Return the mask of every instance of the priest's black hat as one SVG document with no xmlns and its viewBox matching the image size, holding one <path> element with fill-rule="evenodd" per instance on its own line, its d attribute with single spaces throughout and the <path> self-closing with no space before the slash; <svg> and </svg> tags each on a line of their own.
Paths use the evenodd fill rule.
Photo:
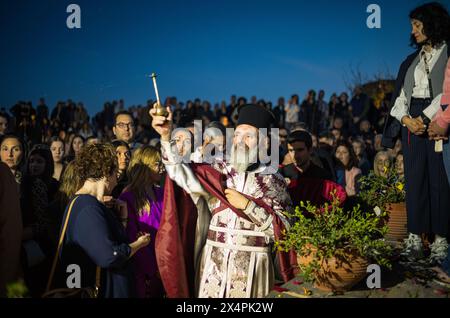
<svg viewBox="0 0 450 318">
<path fill-rule="evenodd" d="M 272 112 L 266 108 L 262 106 L 252 104 L 248 104 L 240 107 L 238 113 L 238 117 L 237 126 L 245 124 L 255 127 L 259 129 L 264 128 L 270 129 L 275 123 L 275 118 Z"/>
</svg>

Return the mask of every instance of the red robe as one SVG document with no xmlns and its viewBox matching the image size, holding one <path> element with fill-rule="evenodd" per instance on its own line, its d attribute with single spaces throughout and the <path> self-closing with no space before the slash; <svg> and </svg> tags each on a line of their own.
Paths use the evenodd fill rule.
<svg viewBox="0 0 450 318">
<path fill-rule="evenodd" d="M 175 184 L 171 179 L 167 176 L 164 191 L 164 207 L 160 226 L 156 239 L 156 254 L 159 270 L 168 298 L 195 298 L 195 281 L 194 250 L 197 214 L 196 208 L 189 195 Z M 204 189 L 221 201 L 223 205 L 229 208 L 239 216 L 248 220 L 247 216 L 241 211 L 232 207 L 225 197 L 223 186 L 223 175 L 208 164 L 191 164 L 192 169 Z M 277 256 L 280 262 L 281 275 L 286 282 L 294 277 L 297 262 L 295 252 L 288 253 L 278 252 Z M 273 217 L 273 224 L 275 239 L 277 240 L 281 238 L 284 225 L 273 210 L 263 202 L 247 196 L 243 195 L 268 211 Z"/>
<path fill-rule="evenodd" d="M 300 177 L 297 179 L 292 179 L 288 187 L 288 191 L 290 195 L 293 202 L 294 206 L 299 206 L 301 201 L 310 201 L 314 205 L 318 207 L 323 206 L 326 202 L 330 203 L 333 199 L 331 193 L 336 190 L 336 195 L 342 205 L 346 201 L 347 197 L 346 191 L 343 187 L 336 183 L 332 181 L 320 179 L 312 178 L 306 178 Z"/>
</svg>

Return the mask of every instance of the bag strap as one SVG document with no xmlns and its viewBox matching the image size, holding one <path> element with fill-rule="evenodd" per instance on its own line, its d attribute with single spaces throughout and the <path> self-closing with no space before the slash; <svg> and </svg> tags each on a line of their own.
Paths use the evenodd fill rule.
<svg viewBox="0 0 450 318">
<path fill-rule="evenodd" d="M 97 266 L 96 268 L 96 272 L 95 287 L 94 287 L 95 289 L 96 297 L 98 297 L 99 290 L 100 286 L 101 274 L 101 270 L 100 266 Z"/>
<path fill-rule="evenodd" d="M 75 202 L 78 198 L 78 196 L 71 201 L 64 224 L 62 231 L 60 235 L 59 241 L 56 253 L 53 262 L 48 282 L 47 283 L 46 290 L 46 294 L 50 290 L 53 280 L 59 256 L 63 243 L 68 224 L 70 216 L 73 206 Z M 97 292 L 100 286 L 101 270 L 101 269 L 98 265 L 96 271 L 96 279 L 95 286 Z"/>
</svg>

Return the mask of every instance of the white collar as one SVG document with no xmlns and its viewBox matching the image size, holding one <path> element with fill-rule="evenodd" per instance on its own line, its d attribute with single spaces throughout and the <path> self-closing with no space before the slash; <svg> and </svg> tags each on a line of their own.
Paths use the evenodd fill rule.
<svg viewBox="0 0 450 318">
<path fill-rule="evenodd" d="M 436 47 L 432 47 L 431 52 L 426 52 L 423 46 L 420 53 L 421 57 L 424 52 L 426 56 L 431 58 L 432 57 L 436 55 L 440 55 L 440 54 L 446 46 L 446 42 L 444 41 L 443 43 Z"/>
<path fill-rule="evenodd" d="M 269 166 L 264 164 L 260 164 L 258 168 L 252 171 L 248 172 L 245 173 L 250 174 L 259 174 L 263 172 L 264 172 L 267 174 L 274 174 L 278 171 L 271 166 Z"/>
</svg>

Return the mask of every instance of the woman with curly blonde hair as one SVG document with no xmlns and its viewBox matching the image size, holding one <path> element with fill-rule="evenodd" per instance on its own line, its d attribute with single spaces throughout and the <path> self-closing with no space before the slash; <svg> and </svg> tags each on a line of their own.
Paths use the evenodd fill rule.
<svg viewBox="0 0 450 318">
<path fill-rule="evenodd" d="M 163 165 L 161 159 L 161 155 L 157 148 L 150 146 L 145 146 L 134 151 L 128 169 L 128 176 L 129 184 L 118 199 L 126 202 L 129 214 L 129 219 L 127 229 L 128 238 L 131 242 L 142 232 L 150 233 L 152 239 L 149 245 L 137 253 L 134 260 L 135 272 L 135 281 L 138 297 L 145 298 L 162 297 L 164 293 L 163 286 L 158 274 L 155 250 L 155 243 L 156 234 L 160 224 L 161 216 L 163 209 L 163 190 L 158 186 L 163 172 Z"/>
</svg>

